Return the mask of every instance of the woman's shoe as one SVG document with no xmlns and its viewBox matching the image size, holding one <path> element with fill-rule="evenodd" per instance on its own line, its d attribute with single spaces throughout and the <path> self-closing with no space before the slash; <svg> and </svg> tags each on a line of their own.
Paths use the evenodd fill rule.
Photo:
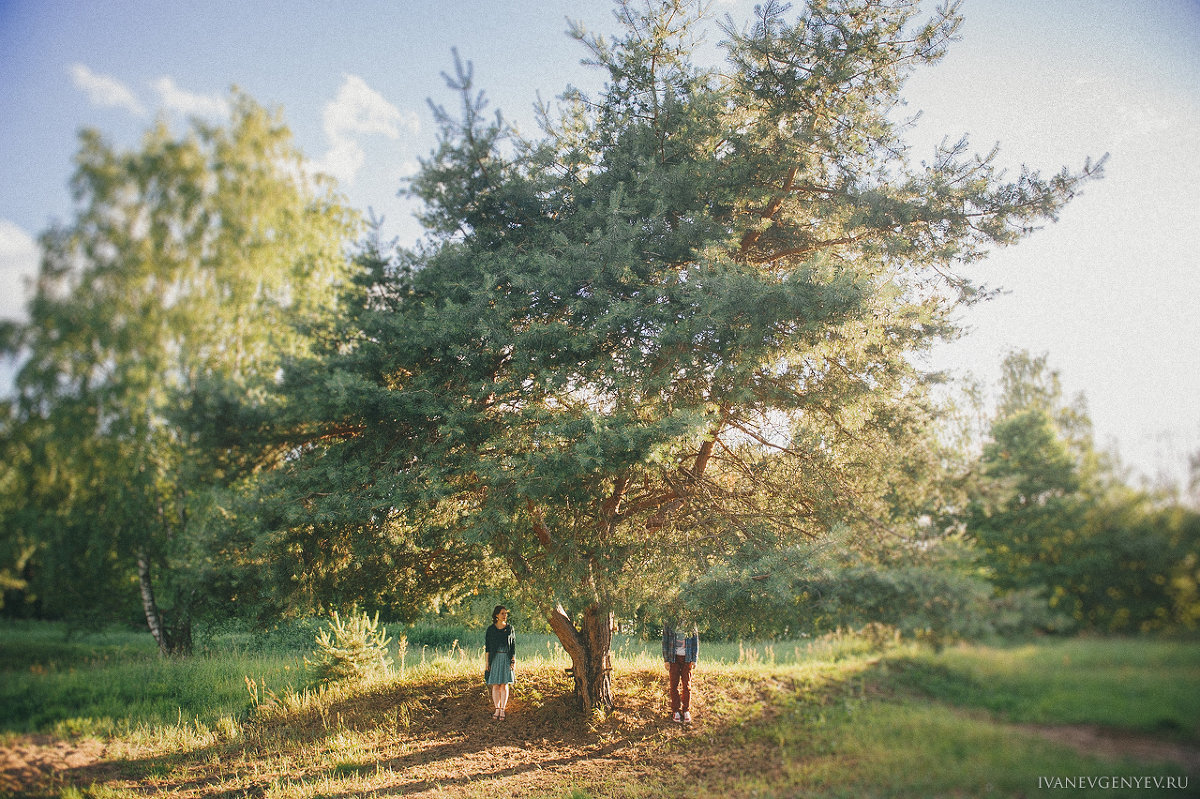
<svg viewBox="0 0 1200 799">
<path fill-rule="evenodd" d="M 499 720 L 504 720 L 505 718 L 505 712 L 502 708 L 498 712 L 498 716 Z"/>
<path fill-rule="evenodd" d="M 500 718 L 501 714 L 501 712 L 499 708 L 498 707 L 494 710 L 493 714 L 493 718 L 496 719 Z"/>
</svg>

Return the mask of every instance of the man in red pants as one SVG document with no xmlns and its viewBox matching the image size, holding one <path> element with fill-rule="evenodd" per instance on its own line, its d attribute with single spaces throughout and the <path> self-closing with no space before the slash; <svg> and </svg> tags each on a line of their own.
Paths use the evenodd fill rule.
<svg viewBox="0 0 1200 799">
<path fill-rule="evenodd" d="M 663 628 L 662 649 L 664 660 L 667 665 L 669 678 L 669 692 L 673 722 L 691 722 L 690 705 L 690 678 L 698 660 L 699 640 L 698 630 L 693 623 L 689 632 L 682 624 L 672 621 L 667 621 Z"/>
</svg>

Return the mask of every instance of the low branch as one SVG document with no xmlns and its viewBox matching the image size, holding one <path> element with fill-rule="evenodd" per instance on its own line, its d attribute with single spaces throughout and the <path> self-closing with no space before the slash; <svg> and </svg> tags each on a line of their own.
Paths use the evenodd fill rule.
<svg viewBox="0 0 1200 799">
<path fill-rule="evenodd" d="M 551 628 L 571 659 L 573 663 L 582 663 L 586 657 L 585 645 L 581 635 L 560 602 L 547 612 L 547 620 Z"/>
<path fill-rule="evenodd" d="M 541 545 L 548 551 L 552 548 L 552 540 L 549 529 L 545 523 L 543 515 L 540 509 L 535 506 L 532 500 L 527 498 L 526 505 L 532 519 L 532 524 L 534 533 Z"/>
</svg>

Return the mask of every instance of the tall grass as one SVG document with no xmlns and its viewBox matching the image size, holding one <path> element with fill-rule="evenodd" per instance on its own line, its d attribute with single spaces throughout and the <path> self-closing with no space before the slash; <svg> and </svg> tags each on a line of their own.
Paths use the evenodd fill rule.
<svg viewBox="0 0 1200 799">
<path fill-rule="evenodd" d="M 153 658 L 158 654 L 155 645 L 149 633 L 138 633 L 125 628 L 111 628 L 99 630 L 85 630 L 71 627 L 61 623 L 5 620 L 0 622 L 0 672 L 30 670 L 53 670 L 60 667 L 68 667 L 81 661 L 114 658 L 120 659 Z"/>
<path fill-rule="evenodd" d="M 1200 740 L 1200 670 L 1195 643 L 1148 640 L 1053 640 L 999 647 L 960 646 L 939 653 L 901 641 L 886 627 L 868 633 L 838 632 L 811 640 L 701 643 L 701 668 L 761 674 L 857 659 L 887 651 L 883 665 L 890 685 L 953 704 L 977 707 L 1025 723 L 1095 723 L 1129 727 Z M 303 665 L 314 644 L 292 634 L 291 644 L 271 649 L 249 646 L 242 634 L 210 637 L 200 654 L 187 658 L 161 658 L 148 634 L 117 630 L 80 633 L 55 624 L 8 622 L 0 624 L 0 731 L 116 735 L 142 726 L 191 724 L 212 728 L 245 718 L 266 695 L 299 695 L 314 681 Z M 461 629 L 443 646 L 423 645 L 421 630 L 392 626 L 394 671 L 387 678 L 426 681 L 474 674 L 483 668 L 482 631 Z M 567 668 L 571 663 L 554 635 L 530 633 L 518 636 L 518 669 Z M 617 634 L 613 641 L 614 665 L 622 672 L 661 668 L 660 642 Z M 406 649 L 396 644 L 404 636 Z"/>
<path fill-rule="evenodd" d="M 0 686 L 0 729 L 12 732 L 54 731 L 63 734 L 117 735 L 145 725 L 219 724 L 223 719 L 244 717 L 249 704 L 244 677 L 252 675 L 282 692 L 304 680 L 302 653 L 210 652 L 186 658 L 161 658 L 150 635 L 114 630 L 75 635 L 60 625 L 0 624 L 0 663 L 4 664 Z"/>
</svg>

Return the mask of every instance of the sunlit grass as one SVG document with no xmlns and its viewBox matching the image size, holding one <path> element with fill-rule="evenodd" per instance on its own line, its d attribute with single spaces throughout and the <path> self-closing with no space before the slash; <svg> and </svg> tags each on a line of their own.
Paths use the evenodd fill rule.
<svg viewBox="0 0 1200 799">
<path fill-rule="evenodd" d="M 210 651 L 187 658 L 162 658 L 148 634 L 115 630 L 72 634 L 60 625 L 7 624 L 0 626 L 0 641 L 7 667 L 0 682 L 0 725 L 10 737 L 19 732 L 47 732 L 59 739 L 96 738 L 106 740 L 110 756 L 135 758 L 148 751 L 165 754 L 194 751 L 237 740 L 254 705 L 247 687 L 248 677 L 264 692 L 287 696 L 307 681 L 303 652 Z"/>
<path fill-rule="evenodd" d="M 253 675 L 279 692 L 304 680 L 303 655 L 203 655 L 189 658 L 169 659 L 138 655 L 130 657 L 108 656 L 81 661 L 75 665 L 61 664 L 6 673 L 0 691 L 0 727 L 25 732 L 53 729 L 62 734 L 88 734 L 109 735 L 130 730 L 139 724 L 179 725 L 186 721 L 210 725 L 222 717 L 242 716 L 249 702 L 244 677 Z"/>
</svg>

